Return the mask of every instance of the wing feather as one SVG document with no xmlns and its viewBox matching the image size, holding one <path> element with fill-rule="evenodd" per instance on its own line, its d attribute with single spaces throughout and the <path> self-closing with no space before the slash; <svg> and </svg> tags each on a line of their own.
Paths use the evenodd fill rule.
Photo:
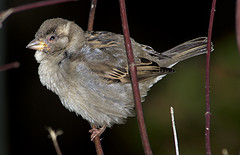
<svg viewBox="0 0 240 155">
<path fill-rule="evenodd" d="M 96 63 L 92 62 L 93 58 L 89 64 L 92 71 L 105 81 L 109 83 L 127 83 L 131 82 L 130 77 L 128 66 L 128 61 L 127 63 L 124 42 L 122 35 L 116 35 L 113 33 L 100 31 L 98 32 L 89 32 L 86 37 L 87 37 L 89 47 L 91 48 L 90 52 L 89 52 L 91 56 L 97 56 L 93 54 L 98 48 L 98 53 L 101 55 L 101 59 L 99 58 L 95 61 L 99 61 Z M 155 78 L 158 76 L 172 73 L 175 71 L 171 68 L 162 67 L 153 60 L 149 60 L 149 58 L 136 56 L 138 54 L 135 51 L 135 57 L 136 57 L 135 62 L 137 70 L 138 80 L 141 81 Z M 160 57 L 161 54 L 157 54 L 152 48 L 150 50 L 150 47 L 141 45 L 141 46 L 136 45 L 135 41 L 133 39 L 132 42 L 133 46 L 142 48 L 138 50 L 141 50 L 147 54 L 153 54 L 156 56 Z M 170 57 L 162 56 L 163 59 Z M 150 53 L 145 50 L 151 51 Z M 124 48 L 118 48 L 122 46 Z M 108 59 L 104 60 L 104 57 Z M 110 59 L 111 57 L 111 61 L 107 61 Z"/>
</svg>

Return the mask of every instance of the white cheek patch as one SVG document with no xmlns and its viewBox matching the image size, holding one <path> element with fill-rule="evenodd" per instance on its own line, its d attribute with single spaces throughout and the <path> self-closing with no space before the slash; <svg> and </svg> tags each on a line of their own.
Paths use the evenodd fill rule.
<svg viewBox="0 0 240 155">
<path fill-rule="evenodd" d="M 66 37 L 69 33 L 70 29 L 70 22 L 68 22 L 68 23 L 59 28 L 58 31 L 59 31 L 58 34 L 66 35 Z"/>
</svg>

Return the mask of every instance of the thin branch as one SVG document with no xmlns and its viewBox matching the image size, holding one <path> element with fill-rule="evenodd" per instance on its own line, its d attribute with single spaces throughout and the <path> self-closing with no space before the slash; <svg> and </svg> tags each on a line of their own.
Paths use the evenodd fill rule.
<svg viewBox="0 0 240 155">
<path fill-rule="evenodd" d="M 236 3 L 236 37 L 237 39 L 238 51 L 240 55 L 240 0 L 237 0 Z"/>
<path fill-rule="evenodd" d="M 13 9 L 11 7 L 10 9 L 0 12 L 0 25 L 2 28 L 2 24 L 5 19 L 13 13 Z"/>
<path fill-rule="evenodd" d="M 175 149 L 176 155 L 179 155 L 179 150 L 178 143 L 177 134 L 175 122 L 174 117 L 174 110 L 172 106 L 170 109 L 172 123 L 172 125 L 174 137 Z"/>
<path fill-rule="evenodd" d="M 223 148 L 222 151 L 222 155 L 229 155 L 228 150 L 225 148 Z"/>
<path fill-rule="evenodd" d="M 20 64 L 19 62 L 14 62 L 0 66 L 0 72 L 3 71 L 15 68 L 17 68 L 21 65 Z"/>
<path fill-rule="evenodd" d="M 97 0 L 92 0 L 91 2 L 91 6 L 89 14 L 88 27 L 88 31 L 92 31 L 93 29 L 94 20 L 96 7 L 97 5 Z M 104 154 L 103 151 L 100 140 L 100 136 L 98 135 L 96 136 L 95 136 L 93 141 L 94 141 L 95 146 L 97 155 L 102 155 Z M 96 129 L 98 128 L 94 125 L 92 125 L 92 129 Z"/>
<path fill-rule="evenodd" d="M 98 135 L 94 138 L 94 142 L 96 150 L 97 155 L 103 155 L 104 154 L 103 151 L 100 140 L 100 136 Z M 92 125 L 93 130 L 94 129 L 97 129 L 95 125 Z"/>
<path fill-rule="evenodd" d="M 96 7 L 97 5 L 97 0 L 92 0 L 91 2 L 91 6 L 89 15 L 88 26 L 88 31 L 92 31 L 93 29 L 94 20 Z"/>
<path fill-rule="evenodd" d="M 138 82 L 136 68 L 134 60 L 134 58 L 131 43 L 128 25 L 127 18 L 125 2 L 125 0 L 119 0 L 120 4 L 120 11 L 122 23 L 123 31 L 124 35 L 125 45 L 127 53 L 129 67 L 131 78 L 133 91 L 134 99 L 136 107 L 137 116 L 140 133 L 142 140 L 143 147 L 146 155 L 152 155 L 152 152 L 148 137 L 144 120 L 143 112 L 141 102 L 141 98 L 140 96 Z"/>
<path fill-rule="evenodd" d="M 52 140 L 54 147 L 56 151 L 57 155 L 62 155 L 60 148 L 57 141 L 57 136 L 64 134 L 63 133 L 63 131 L 61 130 L 54 131 L 51 127 L 48 127 L 47 129 L 49 133 L 49 136 Z"/>
<path fill-rule="evenodd" d="M 20 12 L 23 11 L 32 9 L 40 7 L 52 5 L 60 3 L 68 2 L 73 1 L 77 1 L 75 0 L 49 0 L 47 1 L 43 1 L 27 4 L 19 6 L 12 8 L 9 9 L 1 12 L 0 15 L 0 24 L 9 16 L 14 13 Z"/>
<path fill-rule="evenodd" d="M 60 3 L 68 2 L 73 1 L 77 1 L 75 0 L 49 0 L 47 1 L 42 1 L 33 3 L 20 6 L 13 8 L 14 9 L 14 13 L 20 12 L 21 11 L 28 10 L 40 7 L 52 5 Z"/>
<path fill-rule="evenodd" d="M 211 119 L 210 104 L 210 62 L 211 44 L 212 30 L 214 18 L 216 2 L 216 0 L 213 0 L 212 2 L 212 6 L 211 11 L 209 23 L 208 36 L 207 50 L 206 67 L 206 81 L 205 85 L 206 101 L 206 105 L 205 122 L 206 122 L 205 127 L 205 139 L 206 151 L 206 155 L 211 155 L 211 151 L 210 134 L 210 123 Z"/>
</svg>

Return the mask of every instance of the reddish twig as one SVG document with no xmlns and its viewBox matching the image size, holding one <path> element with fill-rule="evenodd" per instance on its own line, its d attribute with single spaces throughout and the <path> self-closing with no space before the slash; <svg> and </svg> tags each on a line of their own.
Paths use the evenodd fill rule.
<svg viewBox="0 0 240 155">
<path fill-rule="evenodd" d="M 237 0 L 236 3 L 236 37 L 237 39 L 238 51 L 240 55 L 240 0 Z"/>
<path fill-rule="evenodd" d="M 88 31 L 93 31 L 93 27 L 94 21 L 95 13 L 97 2 L 97 0 L 92 0 L 91 2 L 91 6 L 89 14 L 88 27 Z M 100 140 L 100 136 L 98 135 L 94 138 L 94 142 L 96 150 L 97 155 L 102 155 L 104 154 L 103 151 Z M 95 125 L 92 125 L 92 129 L 97 129 Z"/>
<path fill-rule="evenodd" d="M 91 6 L 89 15 L 88 26 L 88 31 L 92 31 L 93 29 L 94 20 L 96 7 L 97 5 L 97 0 L 92 0 L 91 2 Z"/>
<path fill-rule="evenodd" d="M 104 154 L 103 151 L 100 140 L 100 136 L 98 135 L 94 138 L 94 142 L 96 150 L 97 155 L 103 155 Z M 97 129 L 95 125 L 94 126 L 93 124 L 92 129 Z"/>
<path fill-rule="evenodd" d="M 0 66 L 0 72 L 3 71 L 10 69 L 17 68 L 21 65 L 20 64 L 19 62 L 14 62 Z"/>
<path fill-rule="evenodd" d="M 127 53 L 128 60 L 130 73 L 131 77 L 133 91 L 136 108 L 137 116 L 139 127 L 140 133 L 142 140 L 143 147 L 146 155 L 152 155 L 152 151 L 150 145 L 148 137 L 144 120 L 143 112 L 141 102 L 141 97 L 140 97 L 138 81 L 137 77 L 136 66 L 135 66 L 133 53 L 131 43 L 129 31 L 127 19 L 126 8 L 125 4 L 125 0 L 119 0 L 120 4 L 120 11 L 122 23 L 123 31 L 124 35 L 125 45 Z"/>
<path fill-rule="evenodd" d="M 212 3 L 211 13 L 209 22 L 208 37 L 207 50 L 206 67 L 206 81 L 205 85 L 206 101 L 206 105 L 205 122 L 206 122 L 205 127 L 205 139 L 206 151 L 206 155 L 211 155 L 211 151 L 210 136 L 210 122 L 211 118 L 210 105 L 210 62 L 211 44 L 212 30 L 214 18 L 215 10 L 216 0 L 213 0 Z"/>
<path fill-rule="evenodd" d="M 21 11 L 28 10 L 40 7 L 52 5 L 60 3 L 68 2 L 73 1 L 77 1 L 75 0 L 50 0 L 46 1 L 47 0 L 33 3 L 20 6 L 13 8 L 14 9 L 13 13 L 16 13 Z"/>
<path fill-rule="evenodd" d="M 9 9 L 1 12 L 0 15 L 0 23 L 1 23 L 9 16 L 13 13 L 15 13 L 23 11 L 32 9 L 40 7 L 52 5 L 60 3 L 68 2 L 73 1 L 77 1 L 75 0 L 50 0 L 46 1 L 43 1 L 27 4 L 19 6 L 12 8 Z"/>
</svg>

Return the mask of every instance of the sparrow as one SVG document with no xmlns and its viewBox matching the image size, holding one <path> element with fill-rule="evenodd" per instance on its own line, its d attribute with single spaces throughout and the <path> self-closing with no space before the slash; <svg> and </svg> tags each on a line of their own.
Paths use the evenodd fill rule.
<svg viewBox="0 0 240 155">
<path fill-rule="evenodd" d="M 105 31 L 85 31 L 74 22 L 60 18 L 55 18 L 44 21 L 35 35 L 35 39 L 30 42 L 25 48 L 36 50 L 35 57 L 39 64 L 38 73 L 42 84 L 58 95 L 63 105 L 69 110 L 74 112 L 78 115 L 80 115 L 92 125 L 99 127 L 110 127 L 114 124 L 123 124 L 127 117 L 134 116 L 134 102 L 126 52 L 123 35 Z M 131 37 L 131 40 L 138 77 L 141 100 L 143 101 L 150 87 L 161 79 L 166 75 L 175 72 L 172 67 L 179 62 L 192 57 L 206 53 L 207 49 L 207 37 L 200 37 L 195 39 L 185 42 L 171 49 L 161 53 L 155 51 L 152 47 L 138 43 Z"/>
</svg>

